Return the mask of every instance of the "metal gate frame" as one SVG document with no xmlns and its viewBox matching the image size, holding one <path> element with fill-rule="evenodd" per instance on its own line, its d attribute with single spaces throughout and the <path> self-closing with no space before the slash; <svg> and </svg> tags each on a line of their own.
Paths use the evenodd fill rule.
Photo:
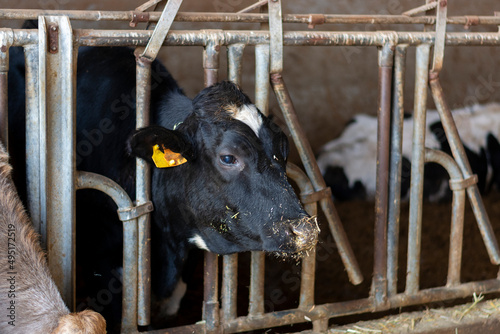
<svg viewBox="0 0 500 334">
<path fill-rule="evenodd" d="M 314 252 L 304 259 L 301 283 L 300 302 L 298 309 L 264 313 L 264 268 L 263 253 L 252 253 L 249 316 L 236 317 L 237 255 L 224 256 L 221 307 L 219 306 L 218 267 L 217 255 L 206 254 L 204 309 L 202 321 L 193 325 L 150 333 L 218 332 L 231 333 L 311 321 L 315 331 L 326 330 L 330 318 L 470 296 L 474 293 L 500 292 L 500 281 L 496 279 L 465 283 L 460 282 L 464 202 L 468 195 L 492 264 L 500 264 L 500 253 L 450 112 L 445 101 L 439 80 L 445 45 L 466 46 L 500 46 L 500 33 L 445 33 L 446 24 L 477 24 L 500 25 L 500 16 L 476 16 L 446 17 L 447 1 L 427 1 L 426 5 L 401 15 L 363 15 L 281 14 L 280 0 L 269 0 L 269 13 L 177 13 L 175 20 L 194 22 L 259 22 L 263 29 L 258 31 L 199 30 L 193 31 L 170 31 L 162 44 L 200 46 L 204 48 L 205 85 L 217 82 L 221 45 L 228 48 L 229 79 L 239 83 L 242 55 L 246 45 L 256 46 L 256 105 L 266 114 L 271 83 L 308 175 L 291 164 L 286 171 L 299 185 L 308 212 L 315 214 L 317 201 L 332 219 L 329 223 L 352 283 L 360 283 L 362 279 L 355 259 L 340 224 L 328 192 L 318 171 L 308 143 L 298 122 L 282 76 L 282 46 L 373 46 L 379 48 L 379 122 L 374 274 L 370 296 L 364 299 L 318 305 L 314 305 Z M 146 46 L 153 33 L 146 30 L 129 30 L 115 31 L 71 28 L 70 20 L 127 20 L 133 25 L 140 21 L 160 21 L 160 12 L 144 12 L 147 6 L 142 6 L 131 12 L 8 10 L 0 11 L 0 19 L 39 19 L 39 30 L 0 29 L 0 137 L 7 139 L 7 95 L 8 49 L 12 46 L 24 46 L 26 58 L 27 102 L 27 133 L 29 208 L 37 229 L 47 241 L 50 269 L 66 303 L 74 308 L 74 194 L 76 189 L 93 188 L 106 192 L 117 202 L 124 227 L 124 280 L 122 333 L 132 333 L 149 321 L 149 290 L 146 285 L 148 269 L 141 266 L 141 256 L 148 258 L 148 250 L 143 241 L 148 232 L 148 219 L 139 218 L 152 209 L 148 197 L 147 167 L 137 165 L 146 177 L 138 180 L 142 196 L 135 207 L 127 194 L 115 183 L 99 175 L 75 171 L 75 79 L 77 48 L 81 46 Z M 419 290 L 419 279 L 423 165 L 427 160 L 442 164 L 450 174 L 453 193 L 449 272 L 446 286 Z M 397 249 L 399 230 L 399 193 L 401 169 L 401 144 L 403 93 L 406 51 L 410 47 L 417 47 L 415 86 L 415 120 L 411 182 L 408 272 L 405 292 L 396 292 Z M 331 24 L 418 24 L 435 25 L 435 31 L 413 32 L 382 31 L 370 32 L 282 31 L 282 23 Z M 424 148 L 422 139 L 425 134 L 425 104 L 429 85 L 453 153 L 453 158 L 443 153 Z M 147 124 L 148 87 L 139 83 L 138 88 L 138 126 Z M 148 82 L 147 62 L 138 61 L 138 83 Z M 53 79 L 49 74 L 54 71 L 73 73 L 72 78 Z M 436 8 L 436 15 L 410 16 Z M 65 189 L 65 196 L 60 198 L 54 190 Z M 65 136 L 51 136 L 55 132 Z"/>
</svg>

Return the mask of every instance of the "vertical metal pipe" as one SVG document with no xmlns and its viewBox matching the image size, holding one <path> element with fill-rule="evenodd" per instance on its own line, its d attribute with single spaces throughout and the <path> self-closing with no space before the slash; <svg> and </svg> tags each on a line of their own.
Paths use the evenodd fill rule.
<svg viewBox="0 0 500 334">
<path fill-rule="evenodd" d="M 222 290 L 222 312 L 224 321 L 228 321 L 236 318 L 237 314 L 237 279 L 238 257 L 237 253 L 230 255 L 223 256 L 223 267 Z M 245 45 L 243 44 L 228 45 L 228 66 L 229 80 L 237 84 L 241 84 L 241 70 L 242 58 Z"/>
<path fill-rule="evenodd" d="M 150 321 L 151 283 L 151 265 L 150 261 L 151 255 L 150 213 L 137 217 L 138 227 L 138 308 L 137 321 L 140 326 L 147 326 Z M 143 49 L 137 47 L 136 52 L 136 127 L 139 128 L 149 125 L 150 121 L 150 100 L 151 78 L 151 60 L 145 57 L 137 56 Z M 151 171 L 148 163 L 141 159 L 136 159 L 136 205 L 144 204 L 150 201 L 151 187 Z"/>
<path fill-rule="evenodd" d="M 41 241 L 44 248 L 46 248 L 47 233 L 46 224 L 46 206 L 44 197 L 46 180 L 45 165 L 42 161 L 46 151 L 45 135 L 46 131 L 45 102 L 45 63 L 39 65 L 39 54 L 38 45 L 26 45 L 24 52 L 25 57 L 26 111 L 26 178 L 28 209 L 35 229 L 41 236 Z M 44 30 L 44 26 L 39 25 L 40 30 Z M 46 43 L 41 39 L 39 43 Z"/>
<path fill-rule="evenodd" d="M 401 188 L 402 160 L 402 138 L 404 111 L 404 84 L 406 53 L 409 45 L 397 45 L 394 57 L 394 83 L 392 107 L 391 134 L 389 185 L 388 213 L 387 262 L 387 276 L 388 296 L 397 295 L 398 256 L 399 232 L 400 210 Z"/>
<path fill-rule="evenodd" d="M 250 271 L 251 275 L 250 282 L 249 308 L 248 315 L 253 316 L 263 314 L 265 310 L 264 307 L 264 292 L 265 270 L 265 254 L 262 252 L 251 252 L 251 266 Z"/>
<path fill-rule="evenodd" d="M 316 191 L 325 189 L 326 185 L 318 166 L 315 160 L 313 151 L 300 124 L 289 94 L 282 77 L 280 73 L 273 73 L 271 76 L 271 83 L 286 122 L 303 163 L 305 169 Z M 339 253 L 344 264 L 350 280 L 354 284 L 358 284 L 362 282 L 363 278 L 360 269 L 339 218 L 331 197 L 329 196 L 321 199 L 320 204 L 323 211 L 328 221 L 330 230 L 338 247 Z"/>
<path fill-rule="evenodd" d="M 267 44 L 255 45 L 255 64 L 256 68 L 255 81 L 255 104 L 263 114 L 267 116 L 269 113 L 269 78 L 270 80 L 269 67 L 270 58 L 269 51 L 269 45 Z"/>
<path fill-rule="evenodd" d="M 5 29 L 0 29 L 0 139 L 8 151 L 8 81 L 9 59 L 9 49 L 13 42 L 13 33 L 12 29 L 3 28 Z"/>
<path fill-rule="evenodd" d="M 203 314 L 203 319 L 206 323 L 206 333 L 214 333 L 218 332 L 220 327 L 219 316 L 218 285 L 218 255 L 210 252 L 205 252 L 204 275 L 204 291 Z M 204 81 L 206 86 L 210 86 L 218 81 L 219 58 L 220 43 L 213 36 L 209 36 L 203 53 Z"/>
<path fill-rule="evenodd" d="M 57 31 L 57 52 L 51 52 L 46 48 L 39 51 L 41 61 L 45 57 L 46 67 L 47 148 L 46 162 L 47 170 L 47 181 L 46 196 L 48 232 L 47 237 L 48 265 L 54 280 L 64 300 L 70 309 L 74 309 L 75 275 L 75 150 L 76 106 L 75 102 L 76 84 L 76 52 L 69 18 L 65 16 L 46 16 L 45 20 L 49 31 Z"/>
<path fill-rule="evenodd" d="M 387 295 L 387 219 L 388 197 L 390 141 L 391 93 L 392 76 L 392 72 L 394 57 L 394 45 L 386 44 L 379 51 L 379 55 L 378 66 L 379 70 L 378 93 L 379 91 L 378 106 L 377 153 L 377 173 L 375 207 L 374 260 L 374 270 L 371 295 L 374 297 L 376 305 L 381 305 L 386 301 Z"/>
<path fill-rule="evenodd" d="M 426 116 L 427 90 L 430 45 L 424 44 L 417 47 L 416 58 L 416 67 L 414 113 L 413 119 L 414 127 L 413 129 L 411 169 L 410 202 L 410 209 L 408 241 L 406 288 L 405 293 L 410 294 L 418 293 L 419 287 L 420 260 L 421 240 L 422 206 L 423 187 L 424 157 L 425 132 Z"/>
<path fill-rule="evenodd" d="M 464 149 L 462 144 L 450 110 L 445 101 L 443 92 L 437 74 L 433 73 L 430 79 L 430 85 L 433 98 L 442 122 L 445 133 L 449 142 L 451 151 L 462 172 L 464 179 L 470 178 L 473 174 Z M 490 258 L 490 261 L 494 264 L 500 264 L 500 253 L 497 241 L 483 203 L 481 197 L 477 184 L 473 184 L 467 188 L 467 194 L 471 204 L 481 234 Z"/>
</svg>

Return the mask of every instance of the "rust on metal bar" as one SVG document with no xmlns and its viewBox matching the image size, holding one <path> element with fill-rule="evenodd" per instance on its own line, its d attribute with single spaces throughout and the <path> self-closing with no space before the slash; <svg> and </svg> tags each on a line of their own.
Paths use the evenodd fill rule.
<svg viewBox="0 0 500 334">
<path fill-rule="evenodd" d="M 306 204 L 315 202 L 319 202 L 320 200 L 324 198 L 328 198 L 332 197 L 331 187 L 327 187 L 322 189 L 318 191 L 314 191 L 306 193 L 301 193 L 300 198 L 302 203 Z"/>
<path fill-rule="evenodd" d="M 314 29 L 316 25 L 320 25 L 325 23 L 326 19 L 325 20 L 325 15 L 321 14 L 310 14 L 308 24 L 308 28 L 310 29 Z"/>
<path fill-rule="evenodd" d="M 130 27 L 134 27 L 134 28 L 141 22 L 149 22 L 150 16 L 151 15 L 147 12 L 143 12 L 135 11 L 131 13 L 132 18 L 131 21 L 129 23 Z"/>
<path fill-rule="evenodd" d="M 453 188 L 451 229 L 450 236 L 450 246 L 448 268 L 447 287 L 454 286 L 460 284 L 460 277 L 462 254 L 464 220 L 465 198 L 465 188 L 458 188 L 458 187 L 454 189 Z M 447 154 L 443 152 L 426 148 L 425 151 L 425 161 L 438 163 L 445 168 L 452 180 L 463 181 L 462 174 L 456 162 Z"/>
<path fill-rule="evenodd" d="M 404 110 L 404 82 L 406 57 L 408 45 L 396 45 L 394 57 L 394 85 L 392 103 L 391 128 L 389 187 L 387 235 L 387 290 L 388 296 L 395 295 L 397 291 L 398 263 L 399 234 L 400 216 L 401 192 L 402 156 L 402 145 Z"/>
<path fill-rule="evenodd" d="M 261 0 L 237 12 L 237 14 L 247 13 L 251 11 L 261 7 L 267 4 L 268 2 L 268 0 Z"/>
<path fill-rule="evenodd" d="M 264 292 L 265 270 L 265 254 L 262 252 L 251 252 L 251 261 L 250 274 L 251 272 L 250 284 L 249 307 L 248 314 L 251 318 L 264 313 Z"/>
<path fill-rule="evenodd" d="M 436 8 L 438 3 L 437 0 L 433 0 L 433 1 L 421 6 L 415 8 L 402 13 L 402 15 L 409 16 L 413 16 L 421 13 L 426 12 L 432 9 Z"/>
<path fill-rule="evenodd" d="M 447 21 L 446 22 L 447 14 L 447 0 L 438 0 L 438 5 L 436 9 L 436 24 L 435 33 L 434 50 L 432 66 L 432 71 L 439 73 L 443 65 L 445 42 L 446 29 Z"/>
<path fill-rule="evenodd" d="M 0 31 L 0 139 L 8 151 L 8 81 L 9 59 L 9 49 L 13 42 L 13 33 L 12 29 L 2 28 Z"/>
<path fill-rule="evenodd" d="M 48 25 L 48 36 L 49 40 L 48 47 L 48 52 L 52 53 L 53 54 L 57 53 L 59 49 L 59 38 L 58 36 L 59 32 L 59 28 L 57 24 L 53 23 Z"/>
<path fill-rule="evenodd" d="M 374 298 L 374 302 L 378 305 L 386 302 L 387 294 L 387 219 L 388 197 L 390 142 L 391 91 L 392 87 L 392 78 L 394 50 L 394 44 L 388 43 L 379 50 L 378 81 L 378 118 L 377 141 L 377 152 L 375 212 L 374 241 L 374 268 L 371 294 Z"/>
</svg>

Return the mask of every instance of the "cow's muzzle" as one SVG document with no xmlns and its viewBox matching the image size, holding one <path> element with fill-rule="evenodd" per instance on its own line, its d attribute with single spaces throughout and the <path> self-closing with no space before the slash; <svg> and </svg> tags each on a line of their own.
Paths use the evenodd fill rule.
<svg viewBox="0 0 500 334">
<path fill-rule="evenodd" d="M 290 227 L 293 234 L 293 242 L 292 247 L 297 253 L 309 250 L 315 246 L 318 240 L 318 235 L 320 231 L 317 223 L 317 219 L 314 215 L 314 217 L 306 217 L 299 220 L 294 221 L 290 223 Z"/>
</svg>

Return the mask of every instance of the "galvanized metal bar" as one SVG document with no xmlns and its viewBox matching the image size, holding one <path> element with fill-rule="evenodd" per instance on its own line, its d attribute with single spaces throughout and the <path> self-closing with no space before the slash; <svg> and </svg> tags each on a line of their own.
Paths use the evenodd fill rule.
<svg viewBox="0 0 500 334">
<path fill-rule="evenodd" d="M 123 275 L 122 308 L 121 333 L 137 333 L 137 299 L 138 277 L 137 273 L 138 259 L 138 250 L 137 246 L 138 238 L 137 218 L 123 221 Z M 118 205 L 118 210 L 130 208 L 133 204 L 127 193 L 117 183 L 110 179 L 101 175 L 93 173 L 80 171 L 76 173 L 76 189 L 95 189 L 106 193 Z"/>
<path fill-rule="evenodd" d="M 9 59 L 9 49 L 13 42 L 13 33 L 12 29 L 2 28 L 0 31 L 0 139 L 8 151 L 8 81 Z"/>
<path fill-rule="evenodd" d="M 283 79 L 280 73 L 273 73 L 271 76 L 271 84 L 275 93 L 287 125 L 290 130 L 291 135 L 298 150 L 307 174 L 313 185 L 316 192 L 326 188 L 326 185 L 315 159 L 312 149 L 301 126 Z M 360 269 L 339 218 L 335 208 L 331 197 L 325 197 L 319 202 L 328 221 L 330 230 L 338 247 L 339 253 L 346 268 L 350 281 L 354 284 L 359 284 L 363 279 Z"/>
<path fill-rule="evenodd" d="M 39 45 L 29 44 L 24 48 L 25 61 L 26 127 L 26 180 L 28 209 L 36 232 L 41 235 L 41 242 L 44 249 L 46 249 L 47 233 L 45 196 L 46 178 L 46 172 L 44 160 L 46 149 L 45 132 L 46 134 L 45 99 L 45 84 L 46 80 L 45 69 L 45 62 L 39 62 Z M 45 35 L 45 24 L 39 24 L 39 30 L 41 35 Z M 40 43 L 45 44 L 47 39 L 40 39 Z M 41 47 L 43 50 L 47 47 Z"/>
<path fill-rule="evenodd" d="M 270 73 L 278 73 L 282 72 L 283 68 L 283 30 L 282 17 L 281 0 L 268 0 L 269 18 L 270 47 Z"/>
<path fill-rule="evenodd" d="M 237 284 L 238 254 L 234 254 L 230 255 L 223 256 L 222 299 L 222 317 L 223 321 L 235 319 L 237 315 Z M 237 84 L 241 84 L 241 68 L 243 53 L 245 46 L 244 44 L 237 44 L 228 46 L 228 79 Z"/>
<path fill-rule="evenodd" d="M 346 32 L 324 31 L 284 31 L 283 36 L 283 46 L 383 46 L 388 38 L 392 38 L 395 32 Z M 87 29 L 76 29 L 75 34 L 75 39 L 81 46 L 143 46 L 147 44 L 148 39 L 151 35 L 151 31 L 129 30 L 118 31 Z M 223 30 L 216 33 L 211 30 L 211 34 L 215 34 L 221 45 L 227 45 L 241 43 L 248 45 L 269 44 L 269 32 L 259 31 Z M 468 45 L 473 46 L 493 46 L 500 45 L 500 35 L 496 33 L 469 33 L 447 33 L 445 43 L 454 46 Z M 204 31 L 170 31 L 163 45 L 205 46 L 208 32 Z M 434 42 L 434 33 L 428 32 L 396 32 L 398 43 L 411 45 L 430 44 Z M 19 45 L 22 41 L 17 41 L 17 35 L 13 45 Z M 25 32 L 25 30 L 14 30 L 14 33 Z M 29 39 L 33 35 L 27 35 Z"/>
<path fill-rule="evenodd" d="M 447 0 L 438 0 L 438 5 L 436 9 L 435 39 L 434 46 L 433 58 L 432 67 L 432 71 L 438 72 L 442 69 L 443 63 L 445 43 L 446 26 L 447 8 Z"/>
<path fill-rule="evenodd" d="M 379 51 L 378 67 L 379 71 L 378 90 L 378 118 L 377 141 L 377 164 L 376 173 L 377 177 L 376 184 L 374 242 L 374 269 L 371 293 L 376 304 L 381 304 L 385 303 L 387 296 L 387 220 L 388 198 L 389 168 L 390 144 L 391 91 L 392 85 L 392 77 L 394 58 L 394 49 L 395 45 L 391 43 L 387 43 Z"/>
<path fill-rule="evenodd" d="M 145 49 L 141 55 L 141 57 L 145 57 L 152 61 L 155 59 L 159 51 L 172 24 L 180 6 L 182 4 L 182 0 L 169 0 L 166 5 L 161 15 L 150 39 Z"/>
<path fill-rule="evenodd" d="M 151 231 L 150 214 L 146 214 L 138 217 L 138 308 L 137 321 L 140 326 L 148 326 L 150 322 L 151 289 Z M 151 59 L 137 55 L 136 60 L 136 127 L 141 128 L 150 124 L 150 101 L 151 79 Z M 149 164 L 142 159 L 136 158 L 136 204 L 141 205 L 150 201 L 151 191 L 151 172 Z M 137 48 L 134 54 L 138 55 L 143 51 L 142 48 Z"/>
<path fill-rule="evenodd" d="M 429 81 L 433 98 L 436 106 L 447 138 L 450 145 L 451 151 L 462 172 L 464 179 L 470 178 L 473 174 L 462 143 L 459 136 L 453 117 L 444 97 L 438 76 L 432 72 Z M 497 241 L 482 200 L 477 184 L 467 187 L 467 194 L 472 208 L 478 224 L 479 229 L 489 255 L 490 261 L 494 264 L 500 264 L 500 253 Z"/>
<path fill-rule="evenodd" d="M 415 88 L 414 101 L 413 128 L 411 167 L 410 204 L 410 210 L 408 238 L 407 270 L 406 279 L 406 294 L 415 294 L 419 289 L 420 258 L 421 242 L 422 208 L 424 168 L 424 153 L 425 137 L 428 73 L 430 45 L 426 44 L 417 47 L 416 60 Z"/>
<path fill-rule="evenodd" d="M 398 266 L 399 231 L 401 195 L 402 155 L 402 138 L 404 111 L 404 89 L 406 62 L 406 57 L 408 45 L 397 45 L 395 50 L 394 59 L 394 81 L 392 107 L 391 127 L 389 179 L 389 183 L 387 247 L 387 281 L 388 297 L 397 294 Z"/>
<path fill-rule="evenodd" d="M 460 189 L 453 189 L 452 210 L 450 241 L 450 247 L 448 267 L 447 286 L 455 286 L 460 284 L 460 277 L 462 254 L 464 220 L 465 200 L 465 188 Z M 444 167 L 450 176 L 451 181 L 463 181 L 462 172 L 453 158 L 443 152 L 426 148 L 425 151 L 425 161 L 437 163 Z"/>
<path fill-rule="evenodd" d="M 46 204 L 47 208 L 47 242 L 48 264 L 54 280 L 64 300 L 70 309 L 74 309 L 75 303 L 74 296 L 75 288 L 75 150 L 76 106 L 75 102 L 76 84 L 76 51 L 73 42 L 73 36 L 69 19 L 64 16 L 46 16 L 45 21 L 48 30 L 57 30 L 57 52 L 50 52 L 47 48 L 39 50 L 40 61 L 46 61 L 46 89 L 47 131 L 46 135 L 47 143 L 47 150 L 45 162 L 47 170 Z"/>
<path fill-rule="evenodd" d="M 218 278 L 219 274 L 218 263 L 218 255 L 211 252 L 205 252 L 204 275 L 204 288 L 203 311 L 202 317 L 206 324 L 206 333 L 216 333 L 220 331 L 220 314 L 219 297 Z M 206 87 L 218 82 L 219 57 L 220 45 L 215 33 L 210 34 L 203 52 L 204 83 Z"/>
<path fill-rule="evenodd" d="M 263 114 L 267 116 L 269 113 L 269 95 L 270 91 L 269 82 L 270 78 L 269 71 L 270 53 L 269 49 L 269 45 L 265 44 L 261 44 L 255 46 L 255 90 L 255 104 Z"/>
</svg>

